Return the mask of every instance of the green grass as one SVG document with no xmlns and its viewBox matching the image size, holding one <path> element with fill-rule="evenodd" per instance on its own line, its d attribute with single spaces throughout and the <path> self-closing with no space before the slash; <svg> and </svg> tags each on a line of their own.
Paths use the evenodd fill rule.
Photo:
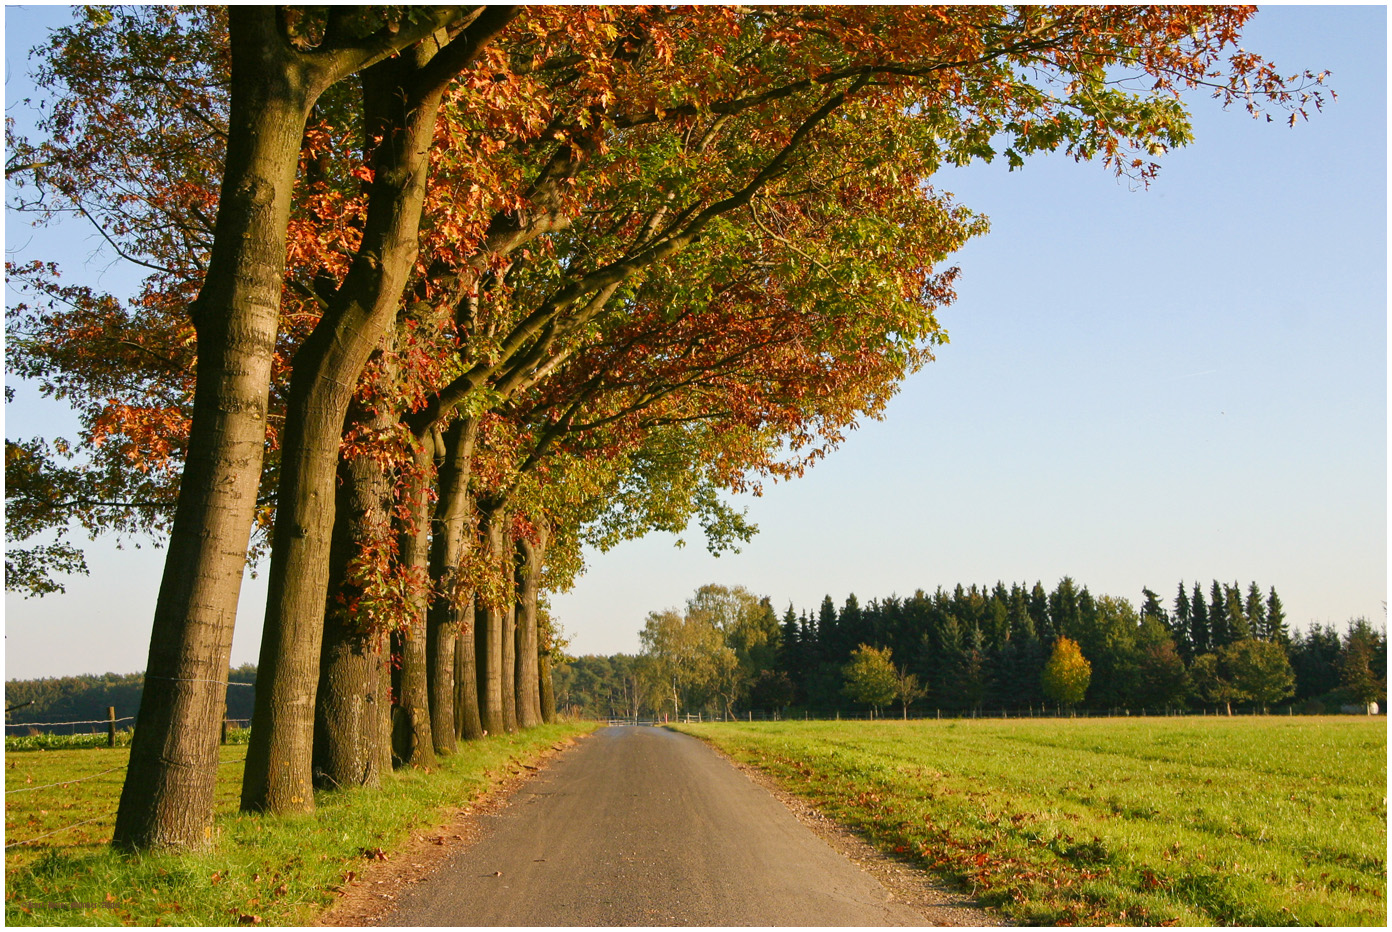
<svg viewBox="0 0 1392 932">
<path fill-rule="evenodd" d="M 774 775 L 781 783 L 890 853 L 955 880 L 1012 919 L 1026 924 L 1221 925 L 1386 925 L 1386 721 L 1380 718 L 1244 718 L 711 724 L 679 727 Z"/>
<path fill-rule="evenodd" d="M 202 853 L 121 855 L 108 848 L 128 748 L 8 752 L 6 756 L 6 845 L 37 839 L 6 849 L 6 923 L 10 925 L 309 925 L 333 898 L 333 889 L 362 871 L 369 859 L 391 854 L 413 830 L 445 823 L 451 809 L 482 796 L 499 781 L 565 738 L 591 730 L 591 723 L 546 726 L 466 744 L 431 773 L 407 771 L 392 775 L 381 791 L 361 790 L 316 794 L 317 811 L 310 815 L 276 818 L 238 814 L 237 810 L 246 746 L 224 746 L 217 790 L 214 848 Z M 40 840 L 39 835 L 90 819 L 98 820 Z M 89 780 L 52 787 L 47 785 L 90 776 Z"/>
</svg>

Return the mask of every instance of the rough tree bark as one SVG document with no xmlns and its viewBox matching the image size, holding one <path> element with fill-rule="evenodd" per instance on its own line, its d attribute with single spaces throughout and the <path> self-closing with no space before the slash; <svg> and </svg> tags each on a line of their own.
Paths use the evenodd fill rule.
<svg viewBox="0 0 1392 932">
<path fill-rule="evenodd" d="M 329 564 L 333 585 L 327 598 L 316 703 L 312 769 L 316 787 L 380 786 L 383 759 L 390 770 L 390 751 L 384 755 L 381 743 L 383 714 L 390 720 L 390 687 L 388 633 L 384 619 L 371 619 L 352 614 L 350 605 L 362 592 L 346 578 L 350 562 L 391 534 L 392 478 L 381 461 L 371 456 L 356 456 L 339 462 L 339 483 Z M 396 423 L 394 410 L 377 410 L 365 419 L 363 430 L 373 433 L 391 429 Z"/>
<path fill-rule="evenodd" d="M 550 657 L 549 653 L 542 653 L 539 659 L 540 694 L 542 721 L 547 724 L 554 724 L 557 720 L 555 699 Z"/>
<path fill-rule="evenodd" d="M 297 51 L 288 42 L 275 7 L 235 7 L 228 16 L 231 59 L 228 147 L 207 275 L 190 312 L 198 340 L 194 408 L 183 476 L 153 625 L 144 696 L 113 834 L 113 845 L 124 849 L 203 846 L 211 841 L 213 797 L 231 641 L 262 464 L 271 368 L 285 266 L 287 227 L 302 135 L 311 107 L 327 87 L 461 16 L 463 11 L 425 7 L 417 24 L 362 40 L 341 35 L 339 14 L 330 14 L 324 44 L 310 52 Z"/>
<path fill-rule="evenodd" d="M 475 630 L 475 609 L 474 598 L 471 594 L 463 605 L 455 605 L 458 631 L 455 641 L 455 714 L 457 737 L 467 740 L 477 740 L 485 736 L 480 717 L 477 683 L 477 673 L 474 634 Z"/>
<path fill-rule="evenodd" d="M 516 659 L 516 603 L 514 598 L 499 615 L 502 623 L 501 640 L 502 655 L 500 660 L 503 718 L 504 728 L 507 733 L 515 733 L 519 730 L 517 712 L 515 679 Z"/>
<path fill-rule="evenodd" d="M 417 255 L 419 226 L 428 172 L 428 156 L 440 103 L 449 80 L 469 63 L 514 14 L 511 8 L 486 9 L 452 40 L 444 30 L 363 71 L 364 121 L 368 138 L 378 140 L 371 161 L 373 171 L 362 241 L 349 271 L 328 302 L 321 319 L 294 357 L 281 458 L 281 472 L 253 727 L 244 776 L 242 809 L 282 812 L 312 810 L 312 752 L 314 715 L 333 514 L 334 477 L 344 416 L 360 373 L 398 308 Z"/>
<path fill-rule="evenodd" d="M 410 596 L 407 618 L 403 620 L 400 656 L 400 687 L 394 719 L 393 748 L 401 766 L 422 768 L 435 766 L 434 742 L 432 738 L 426 645 L 427 595 L 422 587 Z M 422 446 L 417 461 L 417 469 L 407 494 L 408 510 L 416 519 L 400 531 L 398 548 L 404 570 L 423 580 L 427 578 L 429 555 L 429 531 L 427 495 L 432 482 L 434 462 L 433 433 Z"/>
<path fill-rule="evenodd" d="M 539 659 L 539 644 L 537 611 L 542 569 L 546 546 L 549 540 L 549 527 L 544 519 L 536 522 L 537 540 L 531 541 L 524 538 L 518 544 L 522 559 L 519 569 L 519 601 L 517 607 L 516 687 L 518 720 L 520 728 L 530 728 L 542 723 Z"/>
<path fill-rule="evenodd" d="M 490 598 L 480 594 L 475 614 L 476 629 L 475 640 L 479 708 L 482 727 L 486 734 L 497 735 L 505 732 L 503 700 L 503 647 L 504 621 L 511 598 Z M 505 548 L 504 503 L 496 501 L 479 502 L 480 537 L 487 550 L 486 557 L 494 567 L 508 564 L 509 556 Z"/>
<path fill-rule="evenodd" d="M 474 445 L 478 429 L 477 419 L 458 419 L 444 434 L 444 459 L 438 473 L 438 500 L 433 520 L 430 555 L 431 600 L 427 616 L 426 644 L 433 740 L 437 755 L 454 752 L 458 730 L 455 719 L 455 642 L 459 632 L 458 602 L 472 601 L 472 588 L 466 593 L 461 591 L 459 576 L 460 565 L 472 539 L 470 522 L 472 503 L 468 490 Z"/>
</svg>

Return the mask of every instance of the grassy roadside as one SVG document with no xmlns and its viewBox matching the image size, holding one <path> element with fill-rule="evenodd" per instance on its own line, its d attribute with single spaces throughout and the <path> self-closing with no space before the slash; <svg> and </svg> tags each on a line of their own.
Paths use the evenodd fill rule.
<svg viewBox="0 0 1392 932">
<path fill-rule="evenodd" d="M 547 726 L 466 744 L 430 774 L 411 771 L 392 774 L 381 791 L 356 790 L 318 794 L 315 814 L 277 819 L 244 815 L 236 811 L 246 747 L 224 747 L 217 791 L 216 846 L 200 854 L 122 856 L 107 849 L 128 748 L 6 753 L 6 842 L 8 846 L 87 819 L 98 820 L 6 851 L 6 925 L 309 925 L 332 899 L 333 888 L 360 871 L 368 859 L 387 857 L 415 830 L 445 822 L 448 810 L 480 798 L 510 773 L 567 739 L 594 729 L 592 722 Z M 86 776 L 92 779 L 56 787 L 48 785 Z"/>
<path fill-rule="evenodd" d="M 1386 926 L 1386 723 L 1383 719 L 1118 719 L 1114 720 L 716 724 L 678 727 L 757 767 L 893 856 L 958 881 L 987 905 L 1024 924 Z"/>
</svg>

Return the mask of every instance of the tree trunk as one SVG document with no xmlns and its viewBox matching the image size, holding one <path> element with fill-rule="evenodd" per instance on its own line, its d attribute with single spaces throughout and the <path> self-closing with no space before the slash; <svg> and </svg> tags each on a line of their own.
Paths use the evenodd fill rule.
<svg viewBox="0 0 1392 932">
<path fill-rule="evenodd" d="M 286 232 L 300 144 L 307 116 L 322 87 L 283 49 L 267 11 L 234 11 L 230 20 L 232 63 L 228 147 L 207 277 L 190 311 L 198 338 L 194 408 L 184 471 L 154 618 L 144 694 L 113 835 L 113 845 L 125 849 L 204 846 L 211 841 L 213 800 L 233 627 L 262 468 L 271 365 L 275 345 L 286 252 Z"/>
<path fill-rule="evenodd" d="M 515 733 L 519 730 L 517 712 L 515 676 L 516 664 L 516 604 L 514 600 L 500 613 L 503 626 L 501 637 L 502 655 L 501 659 L 503 719 L 505 730 L 509 733 Z"/>
<path fill-rule="evenodd" d="M 113 844 L 121 849 L 200 846 L 209 843 L 220 724 L 225 708 L 225 682 L 245 554 L 261 476 L 270 376 L 284 275 L 287 224 L 305 121 L 318 96 L 331 84 L 451 23 L 483 12 L 434 8 L 399 28 L 311 54 L 296 52 L 281 33 L 274 7 L 234 7 L 228 16 L 231 61 L 228 145 L 207 275 L 190 313 L 199 341 L 194 409 L 183 475 L 153 627 L 142 707 L 113 834 Z"/>
<path fill-rule="evenodd" d="M 459 575 L 460 564 L 473 535 L 466 536 L 472 511 L 472 502 L 467 490 L 478 423 L 475 419 L 460 419 L 444 433 L 444 460 L 438 476 L 438 501 L 433 520 L 430 558 L 431 600 L 427 617 L 427 646 L 432 734 L 437 755 L 454 752 L 458 729 L 455 719 L 455 669 L 457 653 L 455 645 L 459 630 L 457 604 L 473 598 L 472 589 L 462 593 Z"/>
<path fill-rule="evenodd" d="M 478 695 L 481 723 L 486 734 L 501 735 L 505 730 L 503 699 L 503 649 L 504 621 L 511 598 L 505 593 L 480 593 L 475 616 L 477 628 L 475 639 L 478 682 Z M 480 536 L 487 549 L 486 557 L 494 569 L 508 564 L 503 523 L 503 507 L 500 502 L 480 507 Z"/>
<path fill-rule="evenodd" d="M 403 108 L 410 79 L 433 55 L 434 43 L 423 43 L 409 52 L 364 71 L 364 116 L 370 138 L 379 132 L 383 140 L 372 159 L 374 174 L 362 244 L 352 266 L 318 324 L 295 355 L 281 451 L 281 470 L 253 728 L 243 783 L 242 809 L 284 812 L 314 808 L 310 784 L 315 700 L 333 517 L 335 470 L 345 417 L 359 375 L 395 313 L 417 253 L 417 233 L 425 189 L 427 156 L 440 96 L 436 95 Z"/>
<path fill-rule="evenodd" d="M 522 559 L 520 569 L 520 598 L 518 603 L 516 687 L 519 725 L 523 728 L 534 727 L 542 722 L 540 687 L 538 622 L 538 600 L 545 549 L 549 539 L 549 528 L 544 519 L 536 522 L 538 540 L 534 542 L 523 539 L 519 543 Z"/>
<path fill-rule="evenodd" d="M 403 623 L 400 665 L 400 685 L 394 734 L 394 750 L 402 766 L 422 768 L 435 766 L 434 744 L 431 731 L 429 680 L 426 641 L 427 593 L 419 588 L 409 595 L 407 617 Z M 403 527 L 398 539 L 400 559 L 405 571 L 423 580 L 428 578 L 429 524 L 423 517 L 428 514 L 427 495 L 433 470 L 433 442 L 424 445 L 418 458 L 416 474 L 409 484 L 410 514 L 419 516 L 413 526 Z"/>
<path fill-rule="evenodd" d="M 466 740 L 479 740 L 484 734 L 480 716 L 477 682 L 477 669 L 475 649 L 475 609 L 474 598 L 471 594 L 464 605 L 456 607 L 458 633 L 455 642 L 455 717 L 458 736 Z"/>
<path fill-rule="evenodd" d="M 551 662 L 549 653 L 542 653 L 539 658 L 540 700 L 542 721 L 547 724 L 554 724 L 557 720 L 555 697 L 552 677 Z"/>
<path fill-rule="evenodd" d="M 355 561 L 386 560 L 384 541 L 390 539 L 392 480 L 381 460 L 366 455 L 340 461 L 333 536 L 330 554 L 330 578 L 333 582 L 326 605 L 313 745 L 313 771 L 315 787 L 338 788 L 360 785 L 379 786 L 382 772 L 382 705 L 390 712 L 390 676 L 386 676 L 387 691 L 383 691 L 383 673 L 389 658 L 386 627 L 379 621 L 373 626 L 362 609 L 356 617 L 349 607 L 363 596 L 363 590 L 352 582 L 350 568 Z M 363 427 L 368 433 L 388 429 L 395 425 L 394 411 L 378 410 Z M 385 756 L 389 773 L 390 751 Z"/>
<path fill-rule="evenodd" d="M 363 71 L 363 112 L 366 138 L 379 140 L 371 156 L 372 177 L 361 244 L 345 278 L 329 300 L 322 317 L 295 356 L 282 447 L 280 484 L 260 660 L 254 722 L 243 782 L 242 809 L 282 812 L 312 809 L 311 776 L 313 717 L 328 570 L 334 479 L 344 415 L 364 365 L 397 311 L 418 251 L 418 234 L 436 118 L 447 81 L 470 62 L 513 14 L 512 10 L 479 8 L 473 29 L 449 44 L 432 70 L 445 36 L 433 36 Z"/>
</svg>

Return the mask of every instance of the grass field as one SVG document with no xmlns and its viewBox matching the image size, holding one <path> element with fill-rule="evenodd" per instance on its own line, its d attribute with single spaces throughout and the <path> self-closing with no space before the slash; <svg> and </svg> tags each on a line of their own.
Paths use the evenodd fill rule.
<svg viewBox="0 0 1392 932">
<path fill-rule="evenodd" d="M 738 760 L 757 765 L 894 856 L 952 878 L 1015 921 L 1034 924 L 1386 926 L 1386 720 L 1379 718 L 1273 718 L 1156 718 L 1152 719 L 711 724 L 679 727 L 716 745 Z"/>
<path fill-rule="evenodd" d="M 404 772 L 393 775 L 381 791 L 358 790 L 317 794 L 318 811 L 305 817 L 267 818 L 237 814 L 246 746 L 223 746 L 217 793 L 216 844 L 211 851 L 189 855 L 121 856 L 108 848 L 129 748 L 15 751 L 6 752 L 6 924 L 11 925 L 309 925 L 333 897 L 333 888 L 360 871 L 368 858 L 388 857 L 410 832 L 445 821 L 444 808 L 463 806 L 554 745 L 594 725 L 551 725 L 467 744 L 432 773 Z"/>
</svg>

